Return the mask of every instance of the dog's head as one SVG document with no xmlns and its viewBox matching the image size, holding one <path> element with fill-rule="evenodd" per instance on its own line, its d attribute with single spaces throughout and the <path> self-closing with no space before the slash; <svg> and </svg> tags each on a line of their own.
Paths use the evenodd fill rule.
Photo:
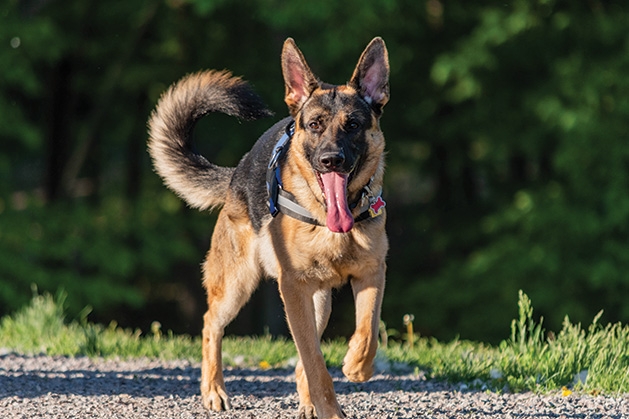
<svg viewBox="0 0 629 419">
<path fill-rule="evenodd" d="M 303 174 L 309 184 L 319 185 L 326 210 L 326 224 L 332 232 L 348 232 L 353 226 L 354 221 L 349 205 L 349 200 L 357 195 L 383 165 L 384 138 L 379 128 L 379 118 L 389 98 L 389 70 L 387 50 L 382 38 L 374 38 L 362 54 L 350 80 L 346 85 L 338 86 L 322 83 L 313 74 L 293 40 L 289 38 L 285 41 L 282 53 L 282 67 L 286 88 L 285 101 L 294 120 L 296 129 L 291 148 L 297 147 L 304 167 Z"/>
</svg>

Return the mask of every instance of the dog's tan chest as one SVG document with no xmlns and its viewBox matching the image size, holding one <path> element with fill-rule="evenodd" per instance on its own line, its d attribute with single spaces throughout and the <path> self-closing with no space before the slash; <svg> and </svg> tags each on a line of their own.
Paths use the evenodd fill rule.
<svg viewBox="0 0 629 419">
<path fill-rule="evenodd" d="M 351 233 L 345 234 L 333 233 L 325 228 L 320 228 L 316 233 L 312 232 L 307 235 L 295 235 L 287 244 L 290 250 L 286 257 L 283 269 L 289 269 L 302 281 L 316 283 L 323 283 L 330 287 L 338 287 L 346 283 L 349 278 L 363 277 L 377 271 L 384 261 L 378 256 L 386 254 L 386 238 L 382 240 L 383 235 L 370 232 L 364 232 L 354 229 Z"/>
</svg>

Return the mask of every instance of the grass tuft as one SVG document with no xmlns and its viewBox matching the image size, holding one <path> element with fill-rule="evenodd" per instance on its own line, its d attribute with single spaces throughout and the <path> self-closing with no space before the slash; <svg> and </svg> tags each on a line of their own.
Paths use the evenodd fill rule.
<svg viewBox="0 0 629 419">
<path fill-rule="evenodd" d="M 66 294 L 59 293 L 55 298 L 48 294 L 34 296 L 29 304 L 16 312 L 13 316 L 6 316 L 0 320 L 0 346 L 6 351 L 14 351 L 29 355 L 43 354 L 52 355 L 131 358 L 129 357 L 146 357 L 166 359 L 195 359 L 200 352 L 200 340 L 185 336 L 176 336 L 170 333 L 166 336 L 156 335 L 143 335 L 140 330 L 120 329 L 114 321 L 107 327 L 97 324 L 89 323 L 86 318 L 89 310 L 84 311 L 77 321 L 66 322 L 63 306 Z"/>
</svg>

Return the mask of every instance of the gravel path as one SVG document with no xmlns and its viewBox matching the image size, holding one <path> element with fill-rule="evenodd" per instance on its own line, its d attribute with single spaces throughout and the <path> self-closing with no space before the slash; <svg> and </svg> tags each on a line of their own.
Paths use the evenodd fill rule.
<svg viewBox="0 0 629 419">
<path fill-rule="evenodd" d="M 41 356 L 29 357 L 7 354 L 0 357 L 0 419 L 24 418 L 159 418 L 177 419 L 198 418 L 292 418 L 296 414 L 298 402 L 295 390 L 294 374 L 290 371 L 235 369 L 226 371 L 226 385 L 232 397 L 233 410 L 226 413 L 208 415 L 202 408 L 198 389 L 200 374 L 199 365 L 184 361 L 165 361 L 143 360 L 123 361 Z M 452 386 L 422 379 L 412 375 L 377 375 L 367 383 L 357 384 L 348 382 L 339 371 L 332 371 L 339 400 L 349 418 L 360 418 L 629 418 L 629 397 L 610 397 L 579 395 L 563 397 L 559 394 L 540 396 L 529 393 L 515 394 L 502 394 L 467 390 L 464 385 Z"/>
</svg>

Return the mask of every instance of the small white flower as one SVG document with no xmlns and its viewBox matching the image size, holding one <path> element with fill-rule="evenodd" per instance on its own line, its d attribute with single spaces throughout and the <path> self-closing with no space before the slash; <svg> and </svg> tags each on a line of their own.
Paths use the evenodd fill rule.
<svg viewBox="0 0 629 419">
<path fill-rule="evenodd" d="M 585 369 L 574 375 L 573 380 L 573 385 L 582 384 L 582 385 L 586 384 L 587 379 L 588 375 L 588 371 L 589 370 Z"/>
<path fill-rule="evenodd" d="M 377 372 L 382 373 L 389 373 L 391 370 L 391 364 L 386 355 L 382 350 L 378 349 L 374 362 L 374 368 Z"/>
<path fill-rule="evenodd" d="M 492 368 L 489 373 L 490 378 L 494 380 L 497 380 L 503 378 L 503 375 L 499 369 L 493 368 Z"/>
</svg>

